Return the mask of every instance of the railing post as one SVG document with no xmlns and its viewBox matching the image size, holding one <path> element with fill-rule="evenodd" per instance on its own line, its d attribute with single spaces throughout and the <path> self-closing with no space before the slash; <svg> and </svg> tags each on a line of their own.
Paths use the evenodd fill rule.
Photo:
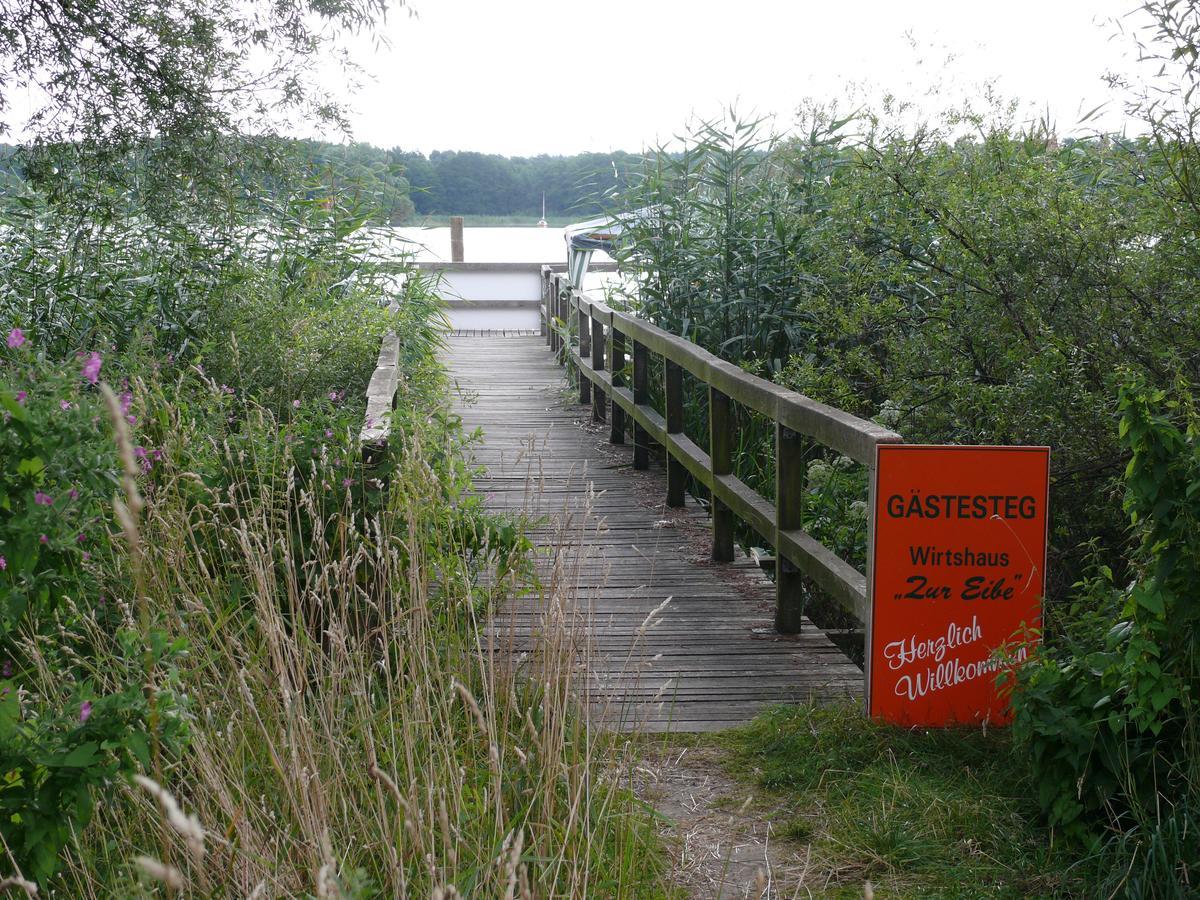
<svg viewBox="0 0 1200 900">
<path fill-rule="evenodd" d="M 777 533 L 801 528 L 803 524 L 803 499 L 806 483 L 806 465 L 807 441 L 802 435 L 776 423 L 776 523 Z M 780 633 L 791 634 L 800 632 L 804 609 L 805 587 L 802 575 L 798 568 L 786 559 L 781 551 L 781 542 L 776 538 L 776 600 L 775 629 Z"/>
<path fill-rule="evenodd" d="M 550 283 L 551 272 L 546 268 L 543 268 L 541 274 L 541 300 L 540 321 L 541 335 L 546 338 L 547 344 L 549 344 L 550 338 L 550 330 L 548 327 L 549 307 L 548 302 L 548 287 Z"/>
<path fill-rule="evenodd" d="M 625 411 L 618 405 L 616 398 L 616 388 L 624 384 L 622 373 L 625 363 L 625 335 L 616 328 L 614 323 L 609 329 L 609 366 L 613 389 L 610 393 L 610 442 L 614 444 L 624 444 Z"/>
<path fill-rule="evenodd" d="M 684 420 L 682 378 L 682 366 L 664 357 L 665 418 L 667 434 L 682 434 Z M 686 468 L 667 450 L 667 506 L 681 508 L 684 504 L 686 479 Z"/>
<path fill-rule="evenodd" d="M 558 347 L 558 335 L 555 324 L 555 317 L 557 316 L 559 288 L 559 278 L 556 274 L 550 278 L 549 293 L 546 304 L 549 334 L 549 343 L 551 351 L 557 353 Z"/>
<path fill-rule="evenodd" d="M 579 342 L 579 357 L 581 362 L 587 359 L 591 354 L 591 330 L 590 317 L 586 316 L 581 305 L 576 305 L 575 323 Z M 586 405 L 592 402 L 592 383 L 580 369 L 578 373 L 579 383 L 579 401 L 581 405 Z"/>
<path fill-rule="evenodd" d="M 709 386 L 709 448 L 712 472 L 715 477 L 732 474 L 732 453 L 733 445 L 731 403 L 729 396 Z M 734 557 L 734 517 L 732 511 L 716 497 L 714 491 L 711 501 L 712 527 L 712 560 L 722 562 L 731 562 Z"/>
<path fill-rule="evenodd" d="M 589 315 L 591 322 L 591 338 L 592 368 L 597 373 L 605 370 L 605 331 L 601 321 Z M 604 392 L 600 389 L 599 385 L 595 385 L 592 394 L 593 421 L 603 422 L 605 418 L 605 401 Z"/>
<path fill-rule="evenodd" d="M 633 396 L 635 404 L 646 406 L 649 402 L 649 361 L 647 348 L 635 339 L 633 343 Z M 649 464 L 649 436 L 645 429 L 635 418 L 634 427 L 634 443 L 633 466 L 635 470 L 646 470 Z"/>
<path fill-rule="evenodd" d="M 557 317 L 561 329 L 565 330 L 569 320 L 570 296 L 571 288 L 568 286 L 559 290 L 557 305 Z M 567 365 L 568 357 L 569 334 L 560 332 L 558 340 L 558 357 L 560 365 Z"/>
</svg>

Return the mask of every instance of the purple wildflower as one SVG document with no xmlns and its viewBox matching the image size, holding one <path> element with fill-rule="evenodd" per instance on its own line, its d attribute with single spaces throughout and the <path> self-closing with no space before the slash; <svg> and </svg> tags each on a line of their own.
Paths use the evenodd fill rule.
<svg viewBox="0 0 1200 900">
<path fill-rule="evenodd" d="M 16 391 L 16 400 L 19 405 L 24 405 L 28 396 L 26 391 L 22 390 Z"/>
<path fill-rule="evenodd" d="M 122 415 L 127 415 L 131 407 L 133 398 L 131 392 L 127 391 L 123 391 L 119 398 L 120 404 L 120 411 Z"/>
<path fill-rule="evenodd" d="M 81 371 L 82 377 L 89 383 L 93 385 L 97 384 L 102 363 L 102 356 L 97 352 L 93 351 L 84 364 Z"/>
<path fill-rule="evenodd" d="M 86 534 L 80 532 L 77 536 L 77 542 L 82 543 L 86 541 Z"/>
<path fill-rule="evenodd" d="M 91 556 L 90 551 L 82 551 L 82 558 L 85 563 L 90 560 Z"/>
<path fill-rule="evenodd" d="M 325 434 L 326 438 L 330 439 L 333 438 L 334 434 L 332 430 L 326 429 Z"/>
<path fill-rule="evenodd" d="M 92 705 L 90 701 L 84 701 L 81 706 L 80 710 L 79 719 L 80 723 L 85 723 L 90 716 L 92 711 Z"/>
<path fill-rule="evenodd" d="M 134 448 L 134 455 L 139 459 L 144 459 L 147 455 L 146 449 L 142 446 L 138 446 Z"/>
<path fill-rule="evenodd" d="M 78 499 L 79 494 L 78 490 L 73 486 L 68 492 L 68 497 L 72 500 Z"/>
<path fill-rule="evenodd" d="M 8 678 L 12 676 L 13 669 L 11 660 L 6 660 L 0 673 L 4 678 Z"/>
<path fill-rule="evenodd" d="M 347 477 L 343 479 L 343 486 L 347 488 L 351 487 L 353 484 L 353 480 Z"/>
<path fill-rule="evenodd" d="M 72 404 L 66 400 L 61 400 L 60 403 L 60 409 L 64 411 L 68 410 L 72 408 Z"/>
<path fill-rule="evenodd" d="M 7 570 L 7 561 L 4 556 L 0 556 L 0 571 Z"/>
<path fill-rule="evenodd" d="M 35 491 L 34 501 L 36 505 L 40 505 L 49 506 L 53 505 L 53 500 L 51 496 L 41 491 Z"/>
<path fill-rule="evenodd" d="M 16 349 L 22 346 L 27 340 L 23 332 L 20 328 L 13 328 L 9 333 L 7 337 L 7 345 L 9 349 Z"/>
<path fill-rule="evenodd" d="M 299 409 L 301 406 L 301 399 L 295 399 L 292 404 L 293 408 Z"/>
<path fill-rule="evenodd" d="M 48 544 L 48 538 L 46 534 L 41 534 L 39 540 L 41 544 Z"/>
</svg>

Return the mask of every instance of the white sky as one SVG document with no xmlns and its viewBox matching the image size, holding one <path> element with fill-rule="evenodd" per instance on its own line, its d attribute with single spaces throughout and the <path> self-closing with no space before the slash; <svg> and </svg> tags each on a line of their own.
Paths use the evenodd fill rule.
<svg viewBox="0 0 1200 900">
<path fill-rule="evenodd" d="M 380 49 L 364 38 L 353 44 L 356 56 L 373 78 L 352 100 L 354 137 L 386 148 L 475 150 L 515 155 L 622 149 L 636 151 L 672 138 L 692 114 L 711 116 L 733 102 L 743 110 L 775 114 L 778 129 L 786 130 L 800 102 L 838 100 L 844 110 L 887 91 L 933 112 L 954 96 L 979 96 L 986 81 L 994 80 L 1001 95 L 1027 103 L 1031 115 L 1049 109 L 1060 133 L 1123 125 L 1119 100 L 1111 98 L 1101 76 L 1108 70 L 1128 71 L 1133 65 L 1130 37 L 1117 37 L 1108 19 L 1128 14 L 1138 0 L 842 0 L 596 0 L 412 0 L 415 18 L 400 10 L 383 29 L 390 46 Z M 1104 119 L 1076 129 L 1079 114 L 1110 100 Z M 1127 28 L 1144 24 L 1134 16 L 1125 20 Z"/>
</svg>

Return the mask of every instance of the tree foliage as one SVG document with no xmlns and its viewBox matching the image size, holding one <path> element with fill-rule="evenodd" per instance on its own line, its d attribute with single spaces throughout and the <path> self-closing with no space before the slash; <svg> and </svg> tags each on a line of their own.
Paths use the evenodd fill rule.
<svg viewBox="0 0 1200 900">
<path fill-rule="evenodd" d="M 338 99 L 320 87 L 313 73 L 331 60 L 351 61 L 337 50 L 337 35 L 366 28 L 385 14 L 391 0 L 283 0 L 267 4 L 232 4 L 214 0 L 31 0 L 1 0 L 0 15 L 0 134 L 10 131 L 27 143 L 26 173 L 47 191 L 76 198 L 95 199 L 67 173 L 79 168 L 101 173 L 111 182 L 133 181 L 160 203 L 178 196 L 193 197 L 212 181 L 223 187 L 233 161 L 251 159 L 244 153 L 256 145 L 235 139 L 238 132 L 266 132 L 298 112 L 307 119 L 345 125 Z M 34 97 L 32 109 L 15 108 L 20 96 Z"/>
<path fill-rule="evenodd" d="M 473 152 L 436 151 L 428 156 L 395 148 L 392 156 L 402 164 L 413 191 L 412 198 L 418 214 L 540 215 L 542 196 L 544 192 L 547 215 L 589 217 L 604 209 L 607 195 L 624 188 L 641 157 L 621 151 L 613 153 L 582 153 L 570 156 L 507 157 Z"/>
</svg>

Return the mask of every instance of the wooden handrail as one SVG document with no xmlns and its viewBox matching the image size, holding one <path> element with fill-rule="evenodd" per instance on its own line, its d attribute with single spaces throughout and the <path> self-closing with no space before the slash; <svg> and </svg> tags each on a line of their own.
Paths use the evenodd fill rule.
<svg viewBox="0 0 1200 900">
<path fill-rule="evenodd" d="M 391 416 L 396 404 L 396 396 L 399 384 L 399 368 L 400 340 L 396 332 L 390 331 L 383 336 L 376 366 L 368 385 L 366 393 L 367 404 L 364 421 L 359 437 L 364 460 L 370 462 L 377 458 L 387 445 L 391 429 Z M 398 306 L 394 300 L 388 307 L 389 312 L 397 312 Z"/>
<path fill-rule="evenodd" d="M 564 276 L 544 266 L 542 312 L 547 341 L 562 362 L 578 371 L 581 403 L 591 402 L 596 421 L 611 420 L 610 440 L 623 442 L 625 416 L 634 423 L 634 468 L 646 468 L 650 441 L 664 447 L 667 457 L 667 504 L 682 506 L 687 473 L 705 486 L 712 496 L 714 560 L 732 560 L 734 516 L 744 521 L 776 548 L 776 629 L 787 634 L 800 630 L 805 577 L 863 622 L 868 621 L 867 577 L 803 530 L 801 521 L 808 447 L 812 441 L 867 466 L 873 475 L 876 445 L 903 441 L 897 433 L 749 373 L 694 344 L 644 320 L 580 294 Z M 733 474 L 730 402 L 736 402 L 770 419 L 776 427 L 776 503 L 772 503 Z M 684 433 L 682 375 L 685 370 L 708 387 L 710 404 L 709 448 L 701 448 Z M 665 416 L 649 403 L 648 365 L 650 352 L 664 359 Z M 621 381 L 627 362 L 626 341 L 632 342 L 633 389 Z"/>
</svg>

